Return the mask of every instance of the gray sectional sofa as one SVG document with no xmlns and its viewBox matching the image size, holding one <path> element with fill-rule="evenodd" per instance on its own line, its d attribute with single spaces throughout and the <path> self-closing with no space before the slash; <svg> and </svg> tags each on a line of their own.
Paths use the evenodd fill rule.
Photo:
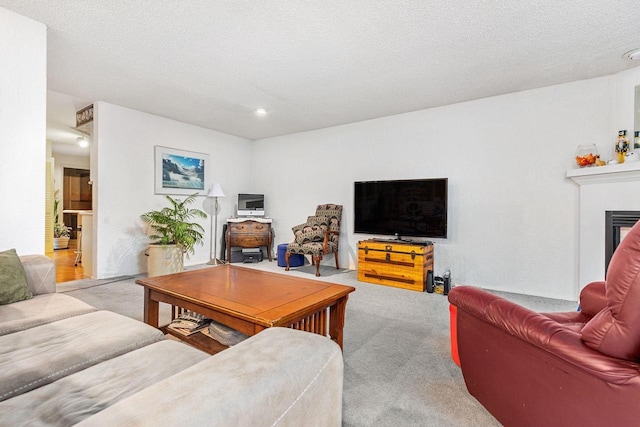
<svg viewBox="0 0 640 427">
<path fill-rule="evenodd" d="M 41 255 L 21 256 L 33 298 L 0 306 L 0 426 L 128 425 L 253 426 L 267 425 L 294 426 L 341 426 L 343 366 L 342 352 L 334 342 L 321 336 L 285 328 L 271 328 L 213 356 L 172 340 L 166 340 L 160 331 L 141 322 L 111 312 L 99 310 L 70 296 L 55 293 L 55 268 L 51 260 Z"/>
</svg>

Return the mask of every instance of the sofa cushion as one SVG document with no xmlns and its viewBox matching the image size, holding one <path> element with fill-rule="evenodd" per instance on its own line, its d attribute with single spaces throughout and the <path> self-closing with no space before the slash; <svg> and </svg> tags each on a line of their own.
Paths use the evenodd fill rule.
<svg viewBox="0 0 640 427">
<path fill-rule="evenodd" d="M 0 336 L 13 333 L 38 326 L 71 317 L 91 312 L 96 311 L 94 307 L 68 295 L 52 293 L 52 294 L 35 295 L 32 299 L 21 301 L 11 304 L 0 306 Z"/>
<path fill-rule="evenodd" d="M 32 298 L 33 296 L 29 289 L 25 271 L 15 249 L 10 249 L 5 251 L 0 252 L 0 304 L 7 304 Z"/>
<path fill-rule="evenodd" d="M 61 320 L 10 334 L 0 336 L 0 401 L 17 396 L 104 361 L 164 339 L 164 335 L 159 330 L 139 321 L 106 311 L 98 311 Z"/>
<path fill-rule="evenodd" d="M 328 227 L 329 231 L 340 231 L 340 225 L 342 210 L 343 209 L 342 205 L 330 204 L 325 204 L 323 205 L 318 205 L 316 211 L 316 216 L 320 217 L 324 216 L 328 222 Z M 330 234 L 329 237 L 330 241 L 338 243 L 339 236 L 336 234 Z"/>
<path fill-rule="evenodd" d="M 287 252 L 294 254 L 315 255 L 323 255 L 323 242 L 311 242 L 303 244 L 299 244 L 294 242 L 289 244 L 287 248 Z M 328 242 L 329 246 L 333 242 Z"/>
<path fill-rule="evenodd" d="M 292 230 L 294 234 L 294 236 L 298 233 L 302 231 L 307 225 L 308 224 L 304 223 L 302 224 L 297 225 L 293 227 L 292 226 Z"/>
<path fill-rule="evenodd" d="M 318 226 L 309 226 L 302 231 L 296 234 L 296 242 L 299 244 L 303 244 L 313 242 L 319 242 L 323 241 L 324 237 L 324 231 Z"/>
<path fill-rule="evenodd" d="M 73 425 L 94 414 L 160 381 L 210 357 L 205 353 L 179 342 L 164 340 L 141 348 L 103 362 L 11 399 L 0 402 L 1 424 L 14 426 L 55 425 Z"/>
<path fill-rule="evenodd" d="M 303 244 L 313 242 L 324 241 L 324 232 L 327 228 L 322 226 L 319 222 L 315 221 L 308 222 L 311 219 L 313 219 L 317 217 L 309 217 L 307 223 L 302 224 L 292 227 L 292 230 L 294 234 L 294 242 L 299 244 Z"/>
<path fill-rule="evenodd" d="M 270 328 L 171 377 L 159 382 L 81 422 L 79 426 L 145 426 L 166 425 L 247 426 L 341 426 L 342 417 L 343 358 L 339 346 L 327 337 L 287 328 Z"/>
<path fill-rule="evenodd" d="M 316 225 L 320 226 L 323 230 L 328 230 L 329 228 L 329 217 L 325 216 L 309 216 L 307 219 L 307 224 L 310 225 Z"/>
<path fill-rule="evenodd" d="M 618 247 L 612 257 L 607 271 L 606 290 L 607 305 L 588 322 L 582 330 L 582 338 L 586 345 L 607 355 L 631 361 L 640 361 L 640 312 L 637 308 L 640 304 L 640 221 L 630 231 Z"/>
</svg>

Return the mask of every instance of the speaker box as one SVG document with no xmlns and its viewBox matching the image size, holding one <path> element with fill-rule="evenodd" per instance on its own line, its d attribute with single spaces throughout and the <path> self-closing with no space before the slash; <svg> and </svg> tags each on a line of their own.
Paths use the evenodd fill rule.
<svg viewBox="0 0 640 427">
<path fill-rule="evenodd" d="M 432 269 L 427 271 L 426 284 L 426 289 L 428 293 L 433 293 L 434 291 L 434 277 Z"/>
<path fill-rule="evenodd" d="M 226 259 L 226 240 L 227 224 L 223 224 L 222 238 L 221 245 L 221 256 L 218 258 L 223 261 L 229 261 L 227 260 Z"/>
<path fill-rule="evenodd" d="M 443 274 L 444 283 L 443 286 L 443 295 L 448 295 L 449 292 L 451 288 L 451 275 L 450 270 L 446 270 Z"/>
</svg>

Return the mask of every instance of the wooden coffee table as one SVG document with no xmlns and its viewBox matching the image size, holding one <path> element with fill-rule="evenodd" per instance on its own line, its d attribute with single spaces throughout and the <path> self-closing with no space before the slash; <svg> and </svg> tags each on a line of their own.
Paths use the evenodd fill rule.
<svg viewBox="0 0 640 427">
<path fill-rule="evenodd" d="M 194 311 L 248 335 L 253 335 L 269 327 L 288 327 L 331 337 L 342 349 L 344 317 L 348 294 L 354 291 L 354 287 L 269 272 L 226 264 L 219 266 L 136 280 L 144 289 L 144 322 L 158 328 L 159 316 L 159 301 Z M 176 333 L 174 335 L 209 353 L 215 353 L 227 347 L 200 333 L 185 337 Z M 165 326 L 164 331 L 171 333 Z"/>
</svg>

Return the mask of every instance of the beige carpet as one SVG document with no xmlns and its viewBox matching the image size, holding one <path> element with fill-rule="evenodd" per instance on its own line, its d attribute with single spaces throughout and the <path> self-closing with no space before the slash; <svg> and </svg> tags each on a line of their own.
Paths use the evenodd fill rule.
<svg viewBox="0 0 640 427">
<path fill-rule="evenodd" d="M 347 305 L 344 335 L 344 354 L 345 366 L 343 408 L 343 426 L 496 426 L 500 425 L 466 390 L 460 371 L 450 357 L 448 300 L 444 295 L 423 293 L 359 282 L 355 271 L 335 269 L 328 264 L 321 267 L 322 280 L 354 286 L 357 290 L 351 294 Z M 71 282 L 61 290 L 99 308 L 111 310 L 141 321 L 143 294 L 142 287 L 134 283 L 136 277 L 124 277 L 116 280 Z M 537 311 L 568 311 L 577 309 L 575 302 L 500 293 L 505 297 Z M 314 279 L 315 269 L 309 265 L 293 269 L 287 273 L 274 262 L 263 261 L 255 264 L 243 264 L 243 266 Z M 170 313 L 169 306 L 161 304 L 161 323 L 167 323 Z M 207 268 L 210 266 L 197 266 L 191 268 Z"/>
</svg>

